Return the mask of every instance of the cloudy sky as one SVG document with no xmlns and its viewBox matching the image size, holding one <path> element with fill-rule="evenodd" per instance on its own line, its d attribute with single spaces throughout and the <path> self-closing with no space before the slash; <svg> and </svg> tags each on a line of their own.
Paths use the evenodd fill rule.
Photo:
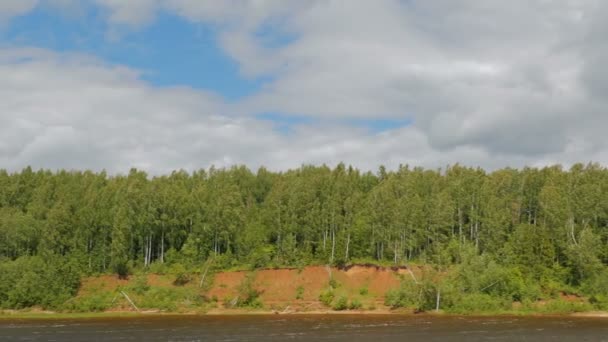
<svg viewBox="0 0 608 342">
<path fill-rule="evenodd" d="M 373 171 L 381 164 L 394 168 L 401 163 L 435 168 L 458 162 L 488 169 L 595 161 L 608 165 L 608 1 L 598 0 L 291 0 L 0 0 L 0 169 L 17 170 L 25 167 L 105 170 L 123 173 L 133 166 L 157 174 L 176 169 L 194 169 L 238 164 L 282 170 L 305 164 L 335 164 L 340 161 Z"/>
</svg>

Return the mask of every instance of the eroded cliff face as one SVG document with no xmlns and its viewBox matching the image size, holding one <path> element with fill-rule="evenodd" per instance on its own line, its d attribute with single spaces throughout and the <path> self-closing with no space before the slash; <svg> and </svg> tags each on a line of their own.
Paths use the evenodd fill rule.
<svg viewBox="0 0 608 342">
<path fill-rule="evenodd" d="M 320 295 L 330 290 L 335 298 L 346 298 L 350 303 L 354 300 L 362 304 L 358 310 L 385 310 L 384 299 L 386 292 L 399 287 L 401 278 L 411 279 L 411 273 L 404 267 L 385 268 L 373 265 L 354 265 L 349 267 L 339 268 L 320 266 L 310 266 L 299 269 L 264 269 L 253 271 L 236 271 L 220 272 L 209 276 L 206 288 L 200 288 L 198 276 L 194 274 L 191 281 L 179 286 L 174 284 L 175 276 L 151 274 L 145 276 L 132 276 L 127 280 L 121 280 L 109 275 L 88 278 L 84 280 L 77 298 L 86 298 L 101 292 L 115 293 L 108 310 L 133 310 L 131 306 L 119 292 L 124 289 L 136 304 L 150 302 L 144 298 L 149 291 L 174 291 L 192 296 L 203 298 L 206 303 L 200 307 L 209 310 L 235 309 L 237 300 L 242 300 L 244 283 L 249 282 L 248 286 L 257 292 L 261 310 L 284 312 L 306 312 L 332 309 L 320 300 Z M 180 311 L 197 310 L 189 299 L 177 299 L 173 309 Z M 137 293 L 137 282 L 142 282 L 142 277 L 150 288 L 145 292 Z M 142 305 L 142 309 L 153 310 L 158 308 Z M 418 269 L 412 272 L 419 273 Z"/>
</svg>

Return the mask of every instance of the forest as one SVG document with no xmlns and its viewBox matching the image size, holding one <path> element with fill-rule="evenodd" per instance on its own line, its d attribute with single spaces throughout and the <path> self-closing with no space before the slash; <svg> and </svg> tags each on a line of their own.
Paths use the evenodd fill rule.
<svg viewBox="0 0 608 342">
<path fill-rule="evenodd" d="M 597 164 L 577 164 L 568 169 L 558 166 L 519 169 L 507 168 L 491 171 L 457 165 L 435 170 L 403 165 L 392 171 L 380 166 L 376 172 L 365 172 L 339 163 L 336 167 L 306 166 L 283 172 L 273 172 L 263 168 L 253 171 L 244 166 L 221 169 L 211 168 L 193 172 L 175 171 L 168 175 L 152 176 L 133 168 L 127 175 L 110 175 L 105 172 L 25 169 L 12 173 L 0 169 L 0 308 L 58 307 L 77 292 L 81 277 L 109 273 L 125 276 L 139 270 L 154 270 L 165 265 L 180 265 L 195 272 L 210 258 L 220 270 L 246 266 L 250 269 L 310 265 L 345 265 L 353 263 L 367 263 L 383 265 L 431 265 L 436 270 L 458 270 L 460 293 L 506 297 L 510 300 L 537 299 L 552 291 L 568 291 L 586 296 L 600 307 L 608 307 L 608 170 Z M 405 288 L 386 297 L 392 306 L 407 305 L 408 300 Z"/>
</svg>

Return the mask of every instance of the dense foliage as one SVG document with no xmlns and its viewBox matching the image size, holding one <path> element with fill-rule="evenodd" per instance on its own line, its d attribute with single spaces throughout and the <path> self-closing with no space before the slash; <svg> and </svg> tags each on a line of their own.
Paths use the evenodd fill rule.
<svg viewBox="0 0 608 342">
<path fill-rule="evenodd" d="M 136 269 L 146 269 L 167 263 L 180 264 L 190 269 L 200 267 L 210 258 L 223 268 L 248 264 L 252 267 L 300 265 L 316 263 L 346 264 L 353 261 L 433 264 L 438 271 L 458 267 L 458 292 L 478 296 L 471 300 L 486 300 L 483 295 L 520 300 L 537 296 L 534 291 L 547 293 L 552 287 L 577 289 L 601 303 L 606 303 L 608 248 L 608 170 L 595 164 L 573 166 L 569 171 L 557 166 L 544 168 L 504 169 L 491 172 L 456 165 L 443 170 L 402 167 L 395 171 L 362 172 L 340 164 L 336 168 L 308 166 L 285 172 L 271 172 L 263 168 L 254 173 L 244 167 L 202 170 L 191 174 L 180 171 L 156 178 L 134 169 L 127 175 L 108 176 L 105 172 L 37 171 L 27 168 L 18 173 L 0 172 L 0 303 L 4 307 L 21 307 L 33 305 L 54 306 L 73 294 L 79 285 L 73 274 L 117 273 L 124 276 Z M 412 301 L 396 293 L 391 300 Z"/>
</svg>

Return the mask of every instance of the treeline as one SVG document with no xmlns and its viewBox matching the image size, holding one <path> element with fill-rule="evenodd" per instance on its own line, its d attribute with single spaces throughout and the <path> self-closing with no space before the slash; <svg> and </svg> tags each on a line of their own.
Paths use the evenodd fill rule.
<svg viewBox="0 0 608 342">
<path fill-rule="evenodd" d="M 223 267 L 246 265 L 253 267 L 287 266 L 313 264 L 343 264 L 355 261 L 402 264 L 411 262 L 440 265 L 461 264 L 464 250 L 474 249 L 477 255 L 487 255 L 502 264 L 515 265 L 525 274 L 535 278 L 551 277 L 571 286 L 577 286 L 605 271 L 608 260 L 608 170 L 596 164 L 576 165 L 567 170 L 557 166 L 543 168 L 503 169 L 492 172 L 455 165 L 440 171 L 403 166 L 392 172 L 381 166 L 377 172 L 365 172 L 340 164 L 334 168 L 310 166 L 284 172 L 271 172 L 263 168 L 253 172 L 245 167 L 202 170 L 191 173 L 177 171 L 165 176 L 152 177 L 133 168 L 128 175 L 110 175 L 85 171 L 37 171 L 27 168 L 17 173 L 0 172 L 0 268 L 14 267 L 14 262 L 62 260 L 80 274 L 111 272 L 125 274 L 134 269 L 143 269 L 166 263 L 177 263 L 196 268 L 210 258 Z M 1 287 L 11 287 L 5 276 L 4 286 L 0 280 L 0 303 L 6 303 L 8 296 Z"/>
</svg>

